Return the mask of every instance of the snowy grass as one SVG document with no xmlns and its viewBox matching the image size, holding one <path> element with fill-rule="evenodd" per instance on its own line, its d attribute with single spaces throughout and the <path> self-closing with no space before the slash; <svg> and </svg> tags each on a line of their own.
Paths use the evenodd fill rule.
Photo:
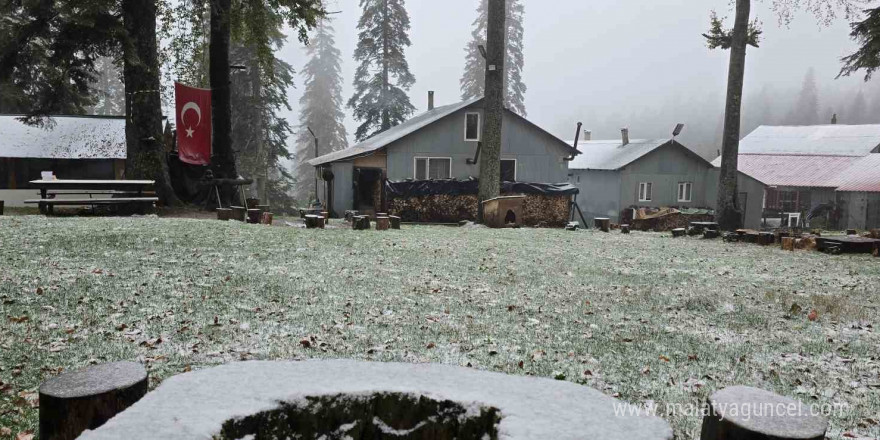
<svg viewBox="0 0 880 440">
<path fill-rule="evenodd" d="M 308 230 L 200 220 L 141 218 L 46 218 L 38 216 L 0 216 L 0 426 L 9 428 L 0 438 L 36 428 L 38 412 L 35 391 L 50 376 L 96 362 L 134 359 L 149 366 L 152 388 L 173 374 L 235 360 L 261 359 L 348 358 L 390 361 L 446 363 L 515 374 L 551 377 L 582 383 L 637 405 L 652 401 L 663 408 L 701 402 L 714 390 L 734 383 L 756 386 L 811 402 L 845 406 L 831 417 L 830 438 L 843 438 L 844 433 L 880 438 L 880 340 L 877 329 L 880 312 L 880 259 L 864 256 L 833 256 L 695 239 L 672 239 L 663 234 L 637 233 L 627 235 L 540 229 L 494 230 L 476 228 L 408 227 L 401 231 Z M 700 415 L 666 415 L 680 438 L 698 438 Z M 813 308 L 819 313 L 815 323 L 806 317 Z"/>
</svg>

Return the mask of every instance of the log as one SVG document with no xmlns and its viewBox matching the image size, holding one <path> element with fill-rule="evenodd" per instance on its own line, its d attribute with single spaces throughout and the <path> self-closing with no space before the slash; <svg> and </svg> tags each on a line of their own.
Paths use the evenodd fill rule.
<svg viewBox="0 0 880 440">
<path fill-rule="evenodd" d="M 323 228 L 323 226 L 319 225 L 319 221 L 323 221 L 323 218 L 317 215 L 310 214 L 305 216 L 305 224 L 307 229 Z"/>
<path fill-rule="evenodd" d="M 353 222 L 353 229 L 358 230 L 370 230 L 370 220 L 369 216 L 355 216 Z"/>
<path fill-rule="evenodd" d="M 687 232 L 685 228 L 676 228 L 671 231 L 674 238 L 683 237 L 685 236 Z"/>
<path fill-rule="evenodd" d="M 703 233 L 703 238 L 706 239 L 716 239 L 720 237 L 721 235 L 720 231 L 711 229 L 705 229 Z"/>
<path fill-rule="evenodd" d="M 795 246 L 794 241 L 796 240 L 792 237 L 782 237 L 781 240 L 781 246 L 782 250 L 793 251 L 795 250 Z"/>
<path fill-rule="evenodd" d="M 703 421 L 700 440 L 824 440 L 828 422 L 824 417 L 812 414 L 815 410 L 799 401 L 756 388 L 741 386 L 733 386 L 713 393 L 708 400 L 709 410 Z"/>
<path fill-rule="evenodd" d="M 148 387 L 148 378 L 146 370 L 140 364 L 131 362 L 117 362 L 88 367 L 83 369 L 62 374 L 43 383 L 39 390 L 39 435 L 42 440 L 63 440 L 74 439 L 87 429 L 94 430 L 139 400 L 146 394 Z"/>
<path fill-rule="evenodd" d="M 232 219 L 243 222 L 246 221 L 247 211 L 244 207 L 238 206 L 231 206 L 232 212 Z"/>
<path fill-rule="evenodd" d="M 261 215 L 261 211 L 258 209 L 248 209 L 247 212 L 247 222 L 250 224 L 258 224 L 260 223 Z"/>
<path fill-rule="evenodd" d="M 231 219 L 233 215 L 233 210 L 230 208 L 217 208 L 217 218 L 218 220 L 227 221 Z"/>
<path fill-rule="evenodd" d="M 390 220 L 387 216 L 381 216 L 376 218 L 376 230 L 379 231 L 383 231 L 391 229 Z"/>
<path fill-rule="evenodd" d="M 874 257 L 880 257 L 880 243 L 875 243 L 873 252 L 872 253 Z"/>
<path fill-rule="evenodd" d="M 389 216 L 389 218 L 391 225 L 391 229 L 400 230 L 401 228 L 401 218 L 397 216 Z"/>
<path fill-rule="evenodd" d="M 260 223 L 266 225 L 272 225 L 273 223 L 273 213 L 269 212 L 263 212 L 262 214 Z"/>
<path fill-rule="evenodd" d="M 624 234 L 630 234 L 631 232 L 630 225 L 628 224 L 624 224 L 620 226 L 621 233 Z"/>
<path fill-rule="evenodd" d="M 610 219 L 608 218 L 594 218 L 594 227 L 604 232 L 609 232 L 610 230 Z"/>
<path fill-rule="evenodd" d="M 0 200 L 0 215 L 1 217 L 4 213 L 4 206 L 5 202 L 2 200 Z"/>
<path fill-rule="evenodd" d="M 847 235 L 849 236 L 858 235 L 858 231 L 855 229 L 847 229 L 846 234 Z"/>
</svg>

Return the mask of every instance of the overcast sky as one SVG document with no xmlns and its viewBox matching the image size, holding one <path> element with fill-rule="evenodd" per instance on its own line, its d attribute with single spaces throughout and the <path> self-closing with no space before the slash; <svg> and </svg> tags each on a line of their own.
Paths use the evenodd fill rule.
<svg viewBox="0 0 880 440">
<path fill-rule="evenodd" d="M 701 35 L 708 27 L 710 11 L 714 9 L 722 16 L 733 16 L 729 0 L 523 0 L 525 8 L 525 57 L 524 80 L 528 88 L 526 102 L 529 119 L 565 140 L 573 137 L 575 125 L 579 120 L 589 129 L 591 122 L 610 114 L 627 115 L 672 100 L 686 107 L 689 101 L 723 98 L 726 82 L 728 52 L 708 50 Z M 766 3 L 757 1 L 752 14 L 764 22 L 764 38 L 760 49 L 748 49 L 746 90 L 759 90 L 765 83 L 780 88 L 799 88 L 807 68 L 814 67 L 823 91 L 858 88 L 862 77 L 833 80 L 840 68 L 840 57 L 852 52 L 855 46 L 848 37 L 849 25 L 841 20 L 828 27 L 820 27 L 812 16 L 800 14 L 789 28 L 781 27 Z M 478 0 L 407 0 L 412 26 L 410 36 L 413 44 L 405 53 L 417 82 L 410 91 L 410 98 L 420 113 L 426 109 L 428 90 L 436 91 L 437 106 L 460 101 L 459 81 L 464 67 L 464 47 L 469 38 Z M 357 0 L 330 0 L 330 10 L 341 12 L 333 15 L 338 47 L 343 52 L 344 100 L 351 96 L 351 82 L 355 66 L 352 55 L 357 42 L 357 23 L 360 13 Z M 307 60 L 301 46 L 292 40 L 279 56 L 299 70 Z M 296 125 L 302 80 L 298 75 L 296 87 L 287 95 L 294 110 L 286 115 Z M 357 124 L 349 115 L 346 124 L 350 138 Z M 634 138 L 640 138 L 639 127 L 630 126 Z M 669 128 L 678 122 L 670 115 Z M 609 137 L 614 133 L 598 133 L 599 137 Z"/>
</svg>

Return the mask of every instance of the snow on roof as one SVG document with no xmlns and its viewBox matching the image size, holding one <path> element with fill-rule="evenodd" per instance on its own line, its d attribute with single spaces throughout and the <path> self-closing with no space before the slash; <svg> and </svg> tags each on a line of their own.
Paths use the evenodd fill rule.
<svg viewBox="0 0 880 440">
<path fill-rule="evenodd" d="M 738 170 L 743 173 L 769 186 L 812 187 L 820 187 L 833 188 L 838 186 L 831 181 L 861 158 L 850 156 L 775 154 L 740 154 L 738 158 Z M 720 166 L 721 157 L 712 162 L 713 166 Z"/>
<path fill-rule="evenodd" d="M 838 191 L 861 192 L 880 192 L 880 154 L 871 154 L 857 160 L 848 168 L 839 174 L 832 182 Z"/>
<path fill-rule="evenodd" d="M 315 166 L 368 154 L 376 151 L 443 118 L 467 107 L 481 100 L 483 98 L 475 98 L 460 103 L 439 107 L 416 116 L 401 124 L 374 136 L 365 141 L 346 149 L 324 155 L 309 161 L 310 165 Z"/>
<path fill-rule="evenodd" d="M 876 150 L 880 144 L 880 125 L 819 125 L 815 126 L 761 126 L 740 141 L 739 152 L 743 154 L 798 154 L 821 155 L 850 156 L 864 156 Z"/>
<path fill-rule="evenodd" d="M 126 159 L 125 119 L 113 117 L 52 116 L 50 128 L 42 128 L 26 125 L 17 119 L 21 116 L 7 115 L 0 115 L 0 157 L 11 158 L 74 159 Z"/>
<path fill-rule="evenodd" d="M 581 154 L 569 163 L 569 169 L 596 170 L 618 170 L 659 148 L 673 142 L 689 151 L 686 147 L 670 139 L 643 140 L 643 139 L 632 140 L 627 145 L 623 145 L 622 140 L 612 140 L 581 141 L 577 144 Z"/>
</svg>

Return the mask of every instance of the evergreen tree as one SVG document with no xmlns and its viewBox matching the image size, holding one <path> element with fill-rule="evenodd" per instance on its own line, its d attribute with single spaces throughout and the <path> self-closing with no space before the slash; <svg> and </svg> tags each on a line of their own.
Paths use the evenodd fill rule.
<svg viewBox="0 0 880 440">
<path fill-rule="evenodd" d="M 334 29 L 329 19 L 323 21 L 318 27 L 307 49 L 310 59 L 301 72 L 305 86 L 305 91 L 299 102 L 301 107 L 299 121 L 294 174 L 296 178 L 295 195 L 296 199 L 302 201 L 314 199 L 314 168 L 306 162 L 316 157 L 314 140 L 310 128 L 318 139 L 319 156 L 343 149 L 348 147 L 344 118 L 342 95 L 341 52 L 335 47 Z"/>
<path fill-rule="evenodd" d="M 524 7 L 520 0 L 508 0 L 506 6 L 506 42 L 504 82 L 505 94 L 505 107 L 523 116 L 527 116 L 524 97 L 527 88 L 523 81 L 522 72 L 524 66 L 523 43 L 524 30 L 523 26 L 524 14 Z M 486 46 L 486 38 L 488 11 L 488 0 L 480 0 L 480 4 L 477 10 L 478 17 L 473 23 L 472 40 L 465 46 L 466 58 L 465 69 L 460 84 L 462 95 L 462 99 L 466 100 L 484 96 L 485 88 L 485 60 L 478 49 L 480 45 Z"/>
<path fill-rule="evenodd" d="M 92 85 L 93 93 L 96 98 L 95 105 L 91 108 L 90 113 L 95 115 L 114 116 L 125 115 L 125 96 L 124 85 L 120 77 L 121 73 L 119 69 L 114 63 L 112 57 L 102 57 L 95 63 L 96 75 L 95 80 Z"/>
<path fill-rule="evenodd" d="M 852 125 L 865 124 L 869 123 L 869 119 L 867 112 L 867 103 L 863 91 L 859 90 L 847 111 L 847 113 L 843 115 L 843 123 Z"/>
<path fill-rule="evenodd" d="M 815 125 L 820 123 L 819 112 L 819 98 L 814 69 L 810 68 L 804 78 L 803 85 L 794 107 L 790 113 L 787 122 L 792 125 Z"/>
<path fill-rule="evenodd" d="M 411 103 L 406 93 L 416 81 L 410 70 L 403 51 L 412 44 L 407 34 L 410 29 L 410 20 L 405 7 L 405 0 L 359 0 L 363 13 L 358 23 L 359 41 L 353 58 L 360 63 L 355 74 L 354 83 L 355 92 L 347 105 L 353 109 L 355 118 L 362 123 L 355 132 L 356 140 L 361 141 L 402 123 L 415 112 L 415 108 Z"/>
</svg>

